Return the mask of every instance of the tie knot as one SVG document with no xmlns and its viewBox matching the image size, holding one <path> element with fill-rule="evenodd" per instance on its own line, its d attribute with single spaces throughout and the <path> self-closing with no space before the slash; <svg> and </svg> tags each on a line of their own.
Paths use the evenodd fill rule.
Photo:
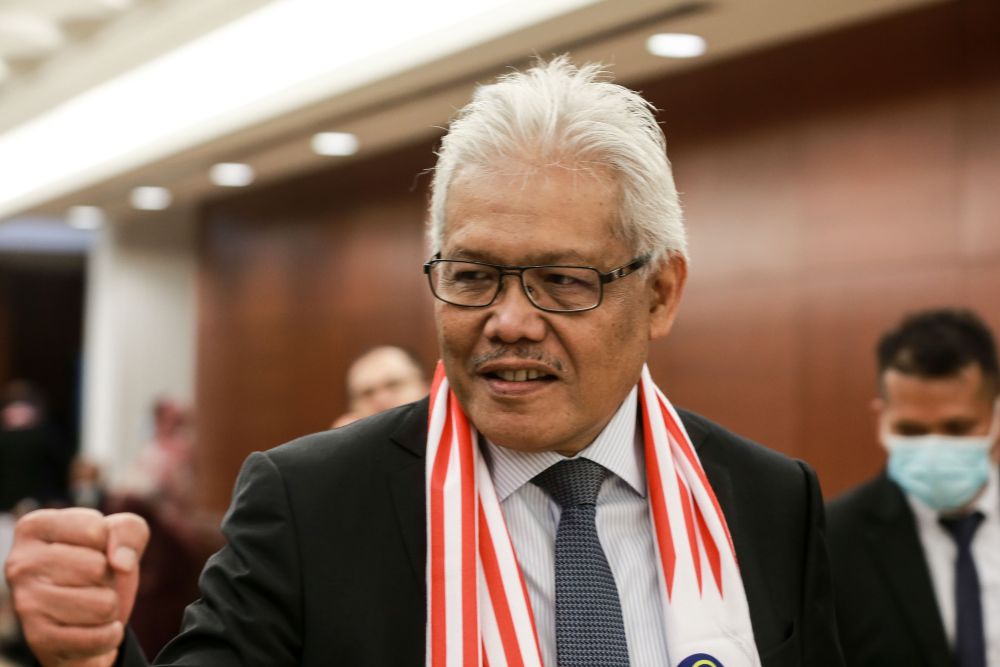
<svg viewBox="0 0 1000 667">
<path fill-rule="evenodd" d="M 602 483 L 610 472 L 599 464 L 584 458 L 576 458 L 557 463 L 533 478 L 532 482 L 547 492 L 562 509 L 588 504 L 595 505 Z"/>
<path fill-rule="evenodd" d="M 981 512 L 977 511 L 965 515 L 952 517 L 943 517 L 939 518 L 939 523 L 950 533 L 952 537 L 960 547 L 968 548 L 972 541 L 974 535 L 984 517 Z"/>
</svg>

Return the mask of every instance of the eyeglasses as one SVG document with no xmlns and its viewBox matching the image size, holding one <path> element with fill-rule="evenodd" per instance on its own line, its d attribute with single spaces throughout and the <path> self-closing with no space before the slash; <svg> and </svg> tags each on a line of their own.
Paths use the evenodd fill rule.
<svg viewBox="0 0 1000 667">
<path fill-rule="evenodd" d="M 504 275 L 517 275 L 524 292 L 535 307 L 548 312 L 577 312 L 595 309 L 602 303 L 604 285 L 629 275 L 647 263 L 649 257 L 639 257 L 627 264 L 603 273 L 596 268 L 584 266 L 544 265 L 524 266 L 498 265 L 475 261 L 443 259 L 436 257 L 423 264 L 423 269 L 428 278 L 431 290 L 437 299 L 453 305 L 473 308 L 490 306 L 502 291 Z"/>
</svg>

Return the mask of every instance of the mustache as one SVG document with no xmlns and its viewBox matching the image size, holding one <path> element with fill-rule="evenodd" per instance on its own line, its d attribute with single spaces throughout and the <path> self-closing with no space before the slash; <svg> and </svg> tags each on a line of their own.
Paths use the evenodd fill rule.
<svg viewBox="0 0 1000 667">
<path fill-rule="evenodd" d="M 536 347 L 521 345 L 514 345 L 510 346 L 499 346 L 473 357 L 470 363 L 475 370 L 483 365 L 497 360 L 513 358 L 540 362 L 559 372 L 564 370 L 563 364 L 559 360 L 549 356 L 542 350 Z"/>
</svg>

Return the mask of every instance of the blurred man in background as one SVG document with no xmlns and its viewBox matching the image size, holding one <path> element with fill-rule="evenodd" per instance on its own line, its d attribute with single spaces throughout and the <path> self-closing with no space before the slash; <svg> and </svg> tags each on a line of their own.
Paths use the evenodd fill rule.
<svg viewBox="0 0 1000 667">
<path fill-rule="evenodd" d="M 958 310 L 933 310 L 912 315 L 880 340 L 877 351 L 881 395 L 873 403 L 878 419 L 878 436 L 889 457 L 884 473 L 830 504 L 828 515 L 839 629 L 849 667 L 896 665 L 935 667 L 1000 667 L 1000 493 L 997 469 L 1000 377 L 993 334 L 973 312 Z"/>
<path fill-rule="evenodd" d="M 398 346 L 379 346 L 365 353 L 356 359 L 349 368 L 346 384 L 349 402 L 349 411 L 334 421 L 331 427 L 336 428 L 388 409 L 418 400 L 427 394 L 428 385 L 421 361 L 410 351 Z"/>
</svg>

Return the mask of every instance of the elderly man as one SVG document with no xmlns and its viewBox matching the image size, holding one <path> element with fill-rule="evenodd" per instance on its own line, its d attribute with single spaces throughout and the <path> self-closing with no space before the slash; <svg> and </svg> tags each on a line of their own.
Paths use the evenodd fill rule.
<svg viewBox="0 0 1000 667">
<path fill-rule="evenodd" d="M 1000 374 L 993 335 L 972 311 L 934 310 L 913 314 L 882 338 L 877 351 L 881 396 L 874 401 L 882 444 L 889 456 L 885 472 L 830 504 L 830 534 L 838 617 L 845 656 L 852 667 L 903 665 L 915 667 L 1000 667 L 1000 483 L 998 477 Z"/>
<path fill-rule="evenodd" d="M 364 665 L 735 666 L 842 665 L 834 622 L 820 497 L 815 477 L 806 466 L 754 445 L 693 414 L 675 410 L 645 369 L 649 342 L 671 331 L 687 273 L 684 229 L 661 131 L 644 99 L 603 79 L 597 66 L 577 68 L 560 57 L 481 88 L 449 127 L 436 168 L 430 214 L 432 257 L 423 267 L 432 290 L 441 357 L 429 398 L 247 459 L 224 526 L 229 544 L 208 562 L 202 578 L 202 599 L 189 608 L 181 633 L 157 658 L 157 664 L 220 666 Z M 144 531 L 135 518 L 70 513 L 33 515 L 23 522 L 8 571 L 27 635 L 44 665 L 69 665 L 144 664 L 124 632 Z"/>
</svg>

